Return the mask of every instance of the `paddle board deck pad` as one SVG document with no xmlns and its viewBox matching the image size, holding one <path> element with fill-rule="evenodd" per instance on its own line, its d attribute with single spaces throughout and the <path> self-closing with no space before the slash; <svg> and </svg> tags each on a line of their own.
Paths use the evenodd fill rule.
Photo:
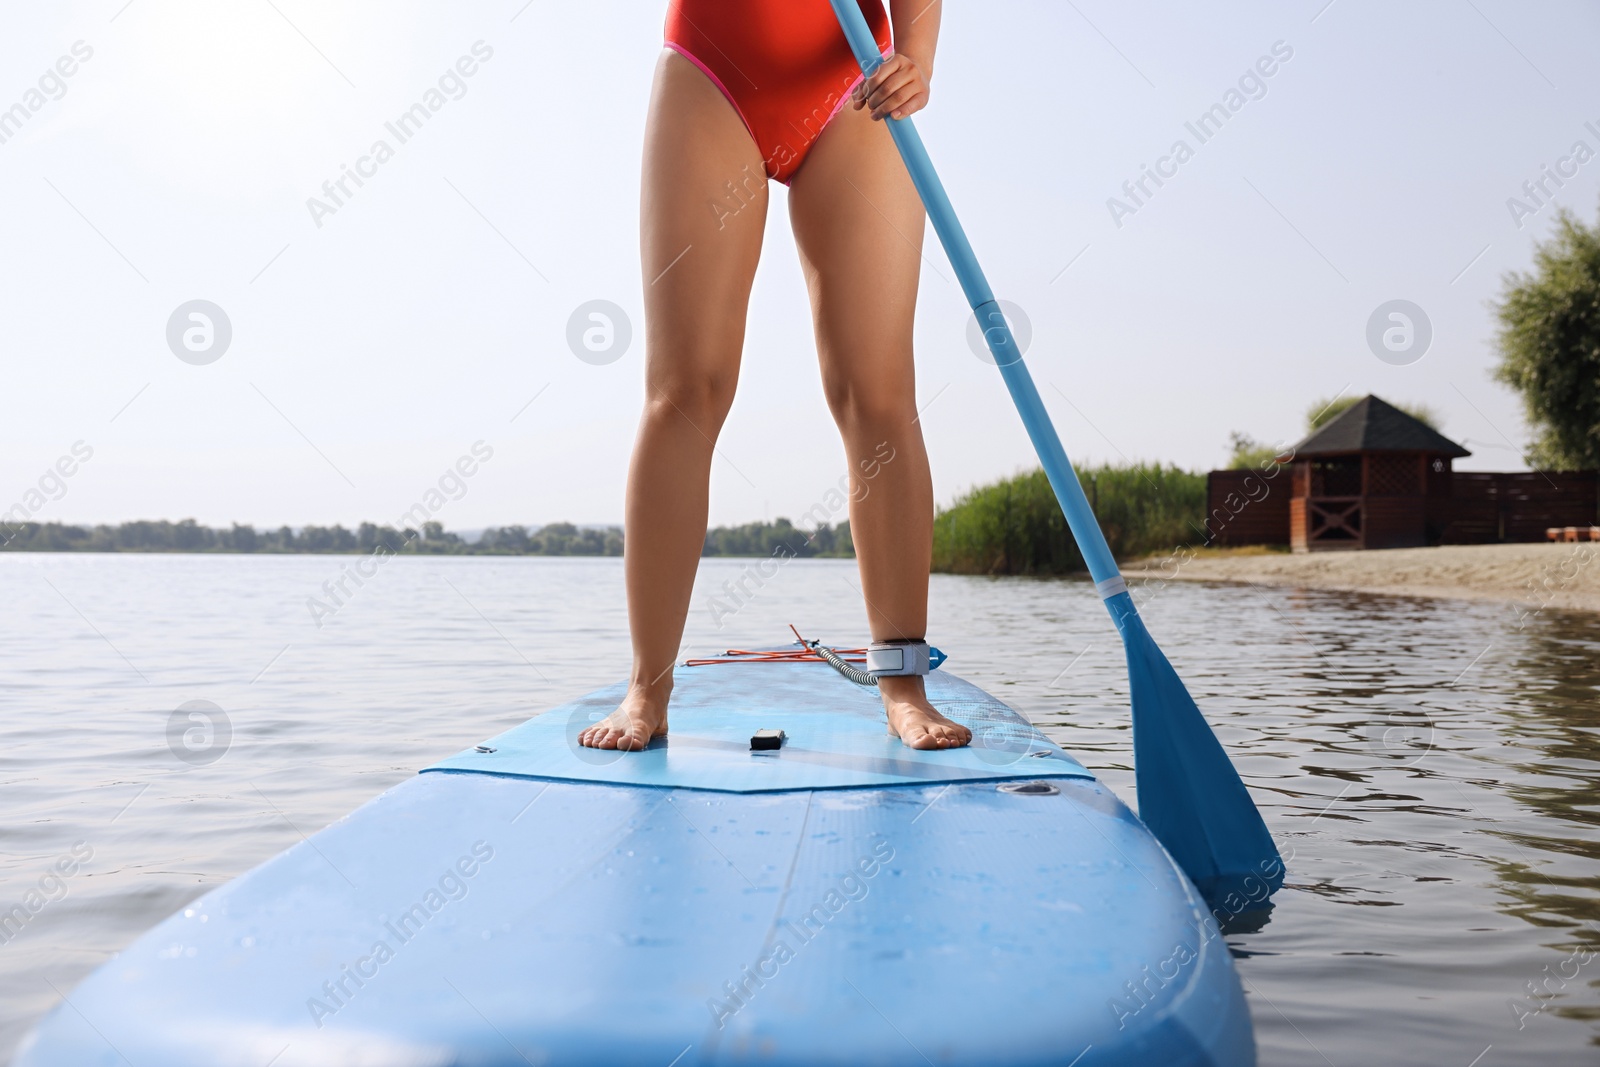
<svg viewBox="0 0 1600 1067">
<path fill-rule="evenodd" d="M 766 1064 L 773 1065 L 1253 1065 L 1253 1032 L 1232 960 L 1198 893 L 1140 821 L 1084 768 L 1005 705 L 943 670 L 927 677 L 930 699 L 976 734 L 970 749 L 916 751 L 887 735 L 876 691 L 856 686 L 821 663 L 760 663 L 679 668 L 669 737 L 633 754 L 580 749 L 576 733 L 615 707 L 621 686 L 590 694 L 439 763 L 164 921 L 70 992 L 19 1049 L 18 1066 L 279 1067 Z M 782 749 L 751 752 L 748 739 L 761 728 L 785 731 Z"/>
</svg>

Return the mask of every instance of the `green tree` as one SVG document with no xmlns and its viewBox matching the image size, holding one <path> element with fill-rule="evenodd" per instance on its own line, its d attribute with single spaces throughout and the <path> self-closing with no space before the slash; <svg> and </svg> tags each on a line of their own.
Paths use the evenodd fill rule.
<svg viewBox="0 0 1600 1067">
<path fill-rule="evenodd" d="M 1230 446 L 1231 454 L 1227 469 L 1238 470 L 1251 470 L 1262 469 L 1276 459 L 1282 452 L 1278 447 L 1257 441 L 1249 435 L 1241 432 L 1232 432 L 1230 436 Z"/>
<path fill-rule="evenodd" d="M 456 554 L 462 552 L 465 546 L 460 537 L 445 530 L 441 522 L 429 521 L 423 524 L 421 542 L 413 547 L 418 552 L 428 554 Z"/>
<path fill-rule="evenodd" d="M 501 528 L 486 528 L 475 545 L 475 551 L 497 554 L 528 554 L 531 550 L 527 527 L 520 525 L 512 525 Z"/>
<path fill-rule="evenodd" d="M 1584 469 L 1600 467 L 1600 225 L 1590 228 L 1563 208 L 1557 216 L 1555 235 L 1536 247 L 1534 273 L 1509 272 L 1496 310 L 1500 324 L 1498 343 L 1501 359 L 1495 377 L 1520 393 L 1528 421 L 1536 435 L 1526 459 L 1534 466 L 1549 469 Z"/>
</svg>

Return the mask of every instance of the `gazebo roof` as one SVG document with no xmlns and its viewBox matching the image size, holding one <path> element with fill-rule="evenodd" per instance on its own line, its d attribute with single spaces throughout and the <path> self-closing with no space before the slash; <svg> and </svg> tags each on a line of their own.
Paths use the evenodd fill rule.
<svg viewBox="0 0 1600 1067">
<path fill-rule="evenodd" d="M 1297 457 L 1364 452 L 1418 452 L 1455 458 L 1469 456 L 1470 452 L 1416 418 L 1373 395 L 1368 395 L 1313 432 L 1294 448 Z"/>
</svg>

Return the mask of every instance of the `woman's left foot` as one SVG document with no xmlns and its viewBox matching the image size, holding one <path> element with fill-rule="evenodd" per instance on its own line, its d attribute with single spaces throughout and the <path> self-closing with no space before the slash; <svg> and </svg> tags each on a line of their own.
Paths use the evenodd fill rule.
<svg viewBox="0 0 1600 1067">
<path fill-rule="evenodd" d="M 886 712 L 889 730 L 898 736 L 906 746 L 916 749 L 938 749 L 962 747 L 970 744 L 972 735 L 969 729 L 951 720 L 933 708 L 925 694 L 921 678 L 917 676 L 879 678 L 879 686 Z"/>
</svg>

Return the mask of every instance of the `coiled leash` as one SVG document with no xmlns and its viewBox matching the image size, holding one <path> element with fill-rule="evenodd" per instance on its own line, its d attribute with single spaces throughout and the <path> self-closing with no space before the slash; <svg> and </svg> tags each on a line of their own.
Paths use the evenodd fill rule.
<svg viewBox="0 0 1600 1067">
<path fill-rule="evenodd" d="M 876 686 L 879 678 L 901 676 L 922 676 L 937 668 L 946 658 L 943 652 L 931 646 L 924 640 L 897 640 L 871 643 L 866 650 L 866 669 L 862 670 L 841 658 L 834 650 L 821 644 L 820 640 L 806 640 L 791 623 L 790 628 L 801 645 L 809 649 L 850 681 L 862 686 Z"/>
</svg>

